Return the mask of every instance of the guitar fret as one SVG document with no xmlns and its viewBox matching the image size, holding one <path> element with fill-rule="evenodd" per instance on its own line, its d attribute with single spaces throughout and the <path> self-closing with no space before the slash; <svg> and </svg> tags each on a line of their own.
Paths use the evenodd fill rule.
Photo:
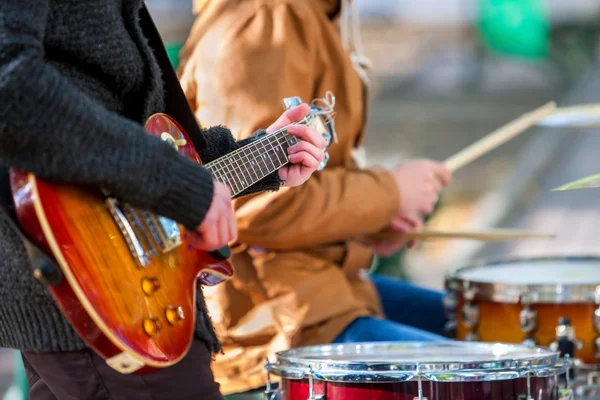
<svg viewBox="0 0 600 400">
<path fill-rule="evenodd" d="M 245 161 L 245 165 L 251 179 L 250 180 L 254 183 L 258 182 L 261 179 L 256 172 L 255 168 L 254 167 L 255 163 L 253 159 L 251 157 L 252 154 L 248 155 L 248 151 L 251 151 L 251 149 L 247 149 L 247 150 L 242 151 L 242 153 L 245 158 L 248 162 L 246 163 Z M 254 173 L 254 177 L 251 176 L 250 170 Z"/>
<path fill-rule="evenodd" d="M 216 179 L 229 186 L 234 195 L 238 194 L 288 163 L 287 149 L 291 146 L 299 142 L 297 138 L 288 134 L 286 128 L 258 140 L 246 146 L 224 156 L 206 165 Z"/>
<path fill-rule="evenodd" d="M 265 145 L 264 142 L 261 142 L 264 151 L 263 154 L 263 158 L 268 159 L 271 163 L 273 167 L 273 170 L 276 170 L 277 168 L 273 162 L 269 154 L 269 151 Z M 265 164 L 266 166 L 266 163 Z"/>
<path fill-rule="evenodd" d="M 274 147 L 272 141 L 273 140 L 268 140 L 268 143 L 272 150 L 273 150 L 273 154 L 276 158 L 277 164 L 278 162 L 277 168 L 285 164 L 283 163 L 282 163 L 280 159 L 277 151 Z M 270 156 L 272 155 L 270 154 L 269 154 Z"/>
<path fill-rule="evenodd" d="M 287 142 L 285 138 L 281 138 L 283 141 L 283 143 L 281 142 L 279 136 L 276 140 L 277 146 L 280 150 L 280 154 L 283 154 L 283 156 L 285 160 L 284 165 L 289 162 L 287 151 L 288 147 L 289 149 L 289 144 L 287 147 Z"/>
<path fill-rule="evenodd" d="M 224 170 L 227 176 L 227 180 L 229 183 L 230 187 L 234 193 L 241 191 L 239 183 L 236 180 L 234 173 L 230 169 L 230 164 L 224 163 Z"/>
</svg>

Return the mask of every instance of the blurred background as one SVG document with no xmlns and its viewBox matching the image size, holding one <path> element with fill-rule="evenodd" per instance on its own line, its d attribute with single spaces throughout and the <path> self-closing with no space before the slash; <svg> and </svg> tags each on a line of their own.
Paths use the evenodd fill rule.
<svg viewBox="0 0 600 400">
<path fill-rule="evenodd" d="M 600 26 L 600 0 L 356 0 L 359 6 L 364 52 L 373 61 L 370 123 L 366 146 L 368 163 L 391 166 L 407 158 L 422 157 L 442 160 L 515 118 L 554 99 L 560 105 L 600 102 L 600 68 L 598 64 L 598 37 Z M 525 242 L 503 245 L 464 241 L 433 241 L 379 262 L 374 272 L 405 278 L 428 287 L 442 289 L 446 270 L 482 259 L 500 259 L 510 255 L 595 254 L 600 233 L 593 191 L 550 193 L 549 189 L 571 180 L 600 171 L 596 154 L 600 148 L 600 131 L 534 128 L 456 173 L 452 184 L 442 197 L 437 210 L 428 223 L 436 228 L 479 229 L 494 227 L 523 227 L 560 235 L 554 242 Z M 174 64 L 178 63 L 177 54 L 193 22 L 192 0 L 145 0 L 163 36 Z M 18 357 L 10 349 L 0 352 L 0 391 L 6 399 L 23 399 L 23 379 Z"/>
</svg>

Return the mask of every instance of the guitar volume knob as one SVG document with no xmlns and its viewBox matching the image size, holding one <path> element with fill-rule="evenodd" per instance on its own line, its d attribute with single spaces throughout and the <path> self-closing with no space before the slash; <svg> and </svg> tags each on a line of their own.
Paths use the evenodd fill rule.
<svg viewBox="0 0 600 400">
<path fill-rule="evenodd" d="M 152 337 L 156 335 L 161 328 L 161 326 L 159 323 L 157 318 L 145 318 L 143 322 L 143 328 L 146 334 L 150 337 Z"/>
<path fill-rule="evenodd" d="M 142 290 L 147 296 L 150 296 L 160 288 L 160 284 L 157 278 L 152 278 L 144 277 L 141 282 Z"/>
<path fill-rule="evenodd" d="M 174 307 L 170 306 L 165 309 L 165 316 L 170 325 L 174 325 L 185 318 L 185 315 L 183 310 L 182 307 Z"/>
</svg>

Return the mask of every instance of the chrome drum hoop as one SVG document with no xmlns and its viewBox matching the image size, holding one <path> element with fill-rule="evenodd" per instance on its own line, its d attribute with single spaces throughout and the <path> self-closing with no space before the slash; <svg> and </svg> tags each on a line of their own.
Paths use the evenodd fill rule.
<svg viewBox="0 0 600 400">
<path fill-rule="evenodd" d="M 462 273 L 478 268 L 496 268 L 517 263 L 524 263 L 528 262 L 535 266 L 535 263 L 563 261 L 567 264 L 571 262 L 597 262 L 600 268 L 600 256 L 561 256 L 518 258 L 511 258 L 494 261 L 484 261 L 467 266 L 457 268 L 447 273 L 445 279 L 447 288 L 461 293 L 468 289 L 474 292 L 474 299 L 505 303 L 520 304 L 522 296 L 527 295 L 529 304 L 549 303 L 553 304 L 600 303 L 600 281 L 587 284 L 558 283 L 554 284 L 516 284 L 481 282 L 474 280 L 468 280 L 461 276 Z"/>
<path fill-rule="evenodd" d="M 277 353 L 277 362 L 267 365 L 268 372 L 284 379 L 304 379 L 308 378 L 333 382 L 389 382 L 414 381 L 421 379 L 437 382 L 463 382 L 508 380 L 528 377 L 544 377 L 560 375 L 566 371 L 566 366 L 559 360 L 559 354 L 543 347 L 534 347 L 514 344 L 465 342 L 375 342 L 303 347 Z M 434 358 L 430 355 L 450 351 L 453 356 Z M 428 351 L 427 360 L 419 360 L 419 352 Z M 387 355 L 389 361 L 380 358 Z M 469 357 L 477 352 L 478 357 Z M 510 354 L 522 354 L 517 357 Z M 489 353 L 489 357 L 482 356 Z"/>
</svg>

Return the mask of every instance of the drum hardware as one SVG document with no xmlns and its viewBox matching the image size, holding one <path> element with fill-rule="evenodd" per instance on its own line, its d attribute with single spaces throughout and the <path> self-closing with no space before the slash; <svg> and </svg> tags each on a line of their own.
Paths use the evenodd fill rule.
<svg viewBox="0 0 600 400">
<path fill-rule="evenodd" d="M 457 335 L 457 323 L 456 319 L 450 319 L 445 323 L 444 328 L 444 332 L 447 338 L 455 339 Z"/>
<path fill-rule="evenodd" d="M 591 372 L 587 374 L 586 375 L 586 382 L 588 386 L 598 386 L 600 383 L 600 373 L 598 372 Z"/>
<path fill-rule="evenodd" d="M 535 345 L 536 341 L 533 334 L 534 334 L 538 327 L 538 314 L 536 310 L 531 309 L 530 304 L 536 300 L 537 296 L 534 292 L 528 292 L 519 296 L 519 301 L 524 307 L 519 314 L 519 319 L 521 331 L 526 334 L 523 344 L 530 346 Z"/>
<path fill-rule="evenodd" d="M 446 285 L 446 289 L 445 293 L 443 297 L 443 305 L 446 317 L 448 320 L 444 327 L 444 333 L 448 338 L 455 339 L 457 335 L 457 328 L 456 311 L 458 302 L 456 294 L 453 290 L 454 290 L 454 285 L 449 281 Z"/>
<path fill-rule="evenodd" d="M 309 367 L 309 378 L 308 376 L 309 382 L 309 395 L 308 400 L 322 400 L 326 397 L 322 394 L 315 394 L 314 391 L 314 385 L 313 376 L 314 376 L 312 367 Z"/>
<path fill-rule="evenodd" d="M 477 330 L 479 324 L 480 318 L 479 306 L 471 303 L 475 298 L 478 289 L 470 287 L 468 281 L 465 285 L 465 288 L 463 292 L 463 296 L 465 303 L 462 310 L 462 322 L 465 327 L 471 331 L 467 335 L 467 340 L 474 341 L 478 341 L 479 336 Z"/>
<path fill-rule="evenodd" d="M 480 336 L 475 332 L 469 332 L 465 337 L 465 341 L 472 342 L 476 342 L 480 341 Z"/>
<path fill-rule="evenodd" d="M 264 392 L 264 400 L 278 400 L 283 396 L 283 391 L 278 388 L 274 388 L 271 379 L 271 373 L 272 365 L 267 357 L 267 359 L 265 363 L 265 367 L 267 375 L 266 384 L 266 388 Z"/>
<path fill-rule="evenodd" d="M 600 336 L 596 336 L 596 337 L 594 340 L 594 346 L 595 352 L 594 350 L 594 355 L 597 360 L 600 360 Z"/>
<path fill-rule="evenodd" d="M 462 315 L 463 323 L 466 327 L 471 329 L 475 331 L 479 322 L 479 308 L 477 305 L 473 305 L 469 303 L 464 306 L 462 311 Z"/>
<path fill-rule="evenodd" d="M 524 400 L 534 400 L 534 399 L 531 395 L 531 375 L 529 372 L 526 376 L 527 382 L 527 394 L 524 398 Z M 542 393 L 541 392 L 540 395 L 540 399 L 542 395 Z"/>
<path fill-rule="evenodd" d="M 563 366 L 564 374 L 564 381 L 565 385 L 564 388 L 558 388 L 557 392 L 558 396 L 557 400 L 574 400 L 574 392 L 571 381 L 571 377 L 575 375 L 572 367 L 579 360 L 573 359 L 567 354 L 564 358 L 561 358 L 561 363 L 559 363 Z M 555 371 L 554 376 L 556 383 L 560 382 L 557 372 Z"/>
<path fill-rule="evenodd" d="M 457 303 L 457 298 L 455 294 L 455 293 L 448 291 L 444 294 L 443 299 L 443 305 L 445 313 L 448 318 L 452 318 L 455 317 L 456 313 Z"/>
<path fill-rule="evenodd" d="M 597 307 L 594 311 L 593 316 L 593 324 L 595 329 L 597 333 L 600 333 L 600 285 L 597 285 L 595 291 L 594 296 Z"/>
<path fill-rule="evenodd" d="M 556 328 L 556 340 L 551 342 L 549 347 L 554 351 L 558 351 L 561 357 L 575 357 L 575 351 L 583 349 L 583 342 L 580 340 L 575 338 L 575 331 L 573 325 L 572 327 L 570 318 L 564 317 L 559 317 L 559 324 Z"/>
<path fill-rule="evenodd" d="M 417 381 L 418 387 L 418 397 L 414 397 L 413 400 L 428 400 L 428 398 L 424 397 L 423 394 L 422 381 L 422 377 L 419 372 L 419 367 L 417 367 L 417 372 L 416 370 L 417 375 L 418 383 Z"/>
</svg>

